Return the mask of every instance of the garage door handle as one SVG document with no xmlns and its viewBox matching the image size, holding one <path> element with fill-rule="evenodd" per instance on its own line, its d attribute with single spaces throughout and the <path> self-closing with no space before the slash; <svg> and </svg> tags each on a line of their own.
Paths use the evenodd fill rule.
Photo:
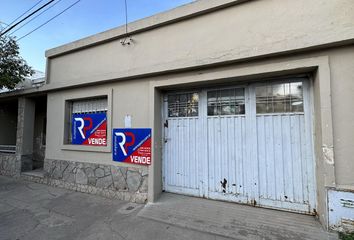
<svg viewBox="0 0 354 240">
<path fill-rule="evenodd" d="M 169 142 L 167 141 L 171 139 L 169 138 L 164 138 L 164 143 L 165 143 Z"/>
</svg>

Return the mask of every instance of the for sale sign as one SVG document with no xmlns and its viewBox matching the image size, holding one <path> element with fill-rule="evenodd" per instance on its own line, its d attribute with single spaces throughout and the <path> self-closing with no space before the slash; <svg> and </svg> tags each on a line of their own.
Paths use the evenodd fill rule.
<svg viewBox="0 0 354 240">
<path fill-rule="evenodd" d="M 106 146 L 107 128 L 107 120 L 106 113 L 92 113 L 88 114 L 72 114 L 72 144 L 83 145 Z"/>
<path fill-rule="evenodd" d="M 115 161 L 143 165 L 151 165 L 151 129 L 145 128 L 125 128 L 123 129 L 113 129 L 113 160 Z"/>
</svg>

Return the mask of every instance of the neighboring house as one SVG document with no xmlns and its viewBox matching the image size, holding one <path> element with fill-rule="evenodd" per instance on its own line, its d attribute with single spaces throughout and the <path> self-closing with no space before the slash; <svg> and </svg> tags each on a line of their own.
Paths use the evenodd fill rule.
<svg viewBox="0 0 354 240">
<path fill-rule="evenodd" d="M 0 101 L 0 122 L 1 126 L 0 143 L 0 153 L 9 154 L 11 160 L 15 155 L 10 155 L 16 153 L 16 134 L 17 124 L 18 106 L 17 97 L 14 99 L 10 98 L 5 101 Z M 35 70 L 35 72 L 31 77 L 26 77 L 24 81 L 17 84 L 13 91 L 6 88 L 0 89 L 0 94 L 17 95 L 24 91 L 33 91 L 33 89 L 37 89 L 45 84 L 45 75 L 42 71 Z M 43 135 L 43 131 L 44 127 L 42 127 L 41 132 L 37 129 L 35 137 L 33 146 L 31 160 L 33 162 L 33 166 L 37 168 L 43 168 L 44 157 L 45 151 L 45 146 L 40 142 L 44 141 L 45 135 Z M 46 99 L 37 105 L 37 114 L 42 116 L 42 120 L 37 119 L 36 123 L 37 128 L 39 123 L 40 122 L 45 125 L 46 113 Z M 7 161 L 0 167 L 0 171 L 9 168 Z M 40 111 L 42 113 L 38 113 Z"/>
<path fill-rule="evenodd" d="M 24 81 L 17 84 L 14 90 L 10 90 L 6 88 L 0 89 L 0 93 L 3 93 L 11 91 L 15 91 L 32 88 L 35 87 L 39 87 L 45 84 L 45 73 L 41 72 L 42 71 L 35 70 L 35 72 L 32 76 L 25 78 L 25 80 Z"/>
<path fill-rule="evenodd" d="M 196 2 L 129 24 L 127 35 L 124 27 L 115 28 L 47 51 L 46 84 L 42 87 L 1 94 L 1 125 L 0 145 L 16 145 L 16 154 L 0 154 L 1 174 L 17 176 L 56 186 L 138 202 L 153 202 L 164 191 L 313 215 L 317 215 L 324 227 L 339 230 L 352 230 L 354 225 L 354 113 L 350 108 L 354 100 L 354 2 L 350 0 L 334 1 L 319 0 L 275 1 L 205 0 Z M 126 160 L 140 165 L 118 161 L 127 156 L 133 151 L 138 151 L 140 155 Z M 152 155 L 149 155 L 149 129 L 152 130 Z M 43 166 L 43 171 L 27 172 Z M 143 143 L 132 150 L 137 142 Z M 45 155 L 38 156 L 45 149 Z"/>
</svg>

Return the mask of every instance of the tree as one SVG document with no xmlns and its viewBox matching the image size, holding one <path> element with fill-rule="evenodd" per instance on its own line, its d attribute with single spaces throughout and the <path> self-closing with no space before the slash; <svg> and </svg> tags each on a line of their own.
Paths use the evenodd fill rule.
<svg viewBox="0 0 354 240">
<path fill-rule="evenodd" d="M 0 90 L 3 88 L 14 89 L 17 84 L 25 80 L 25 77 L 30 76 L 34 74 L 34 72 L 31 67 L 27 65 L 26 61 L 19 55 L 19 47 L 14 37 L 2 36 L 0 38 Z"/>
</svg>

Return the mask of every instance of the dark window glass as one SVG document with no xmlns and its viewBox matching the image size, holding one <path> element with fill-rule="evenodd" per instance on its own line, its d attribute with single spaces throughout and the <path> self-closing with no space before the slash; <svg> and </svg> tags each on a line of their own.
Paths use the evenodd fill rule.
<svg viewBox="0 0 354 240">
<path fill-rule="evenodd" d="M 168 117 L 194 117 L 198 116 L 198 111 L 199 97 L 198 93 L 186 93 L 182 94 L 178 94 L 170 95 L 168 97 Z"/>
<path fill-rule="evenodd" d="M 303 91 L 302 82 L 293 82 L 291 83 L 284 83 L 280 84 L 276 83 L 263 86 L 256 87 L 256 110 L 258 114 L 271 113 L 276 113 L 303 112 Z"/>
<path fill-rule="evenodd" d="M 245 114 L 245 105 L 244 88 L 236 88 L 232 89 L 219 90 L 209 91 L 207 95 L 208 100 L 208 116 L 227 115 L 236 115 Z"/>
</svg>

